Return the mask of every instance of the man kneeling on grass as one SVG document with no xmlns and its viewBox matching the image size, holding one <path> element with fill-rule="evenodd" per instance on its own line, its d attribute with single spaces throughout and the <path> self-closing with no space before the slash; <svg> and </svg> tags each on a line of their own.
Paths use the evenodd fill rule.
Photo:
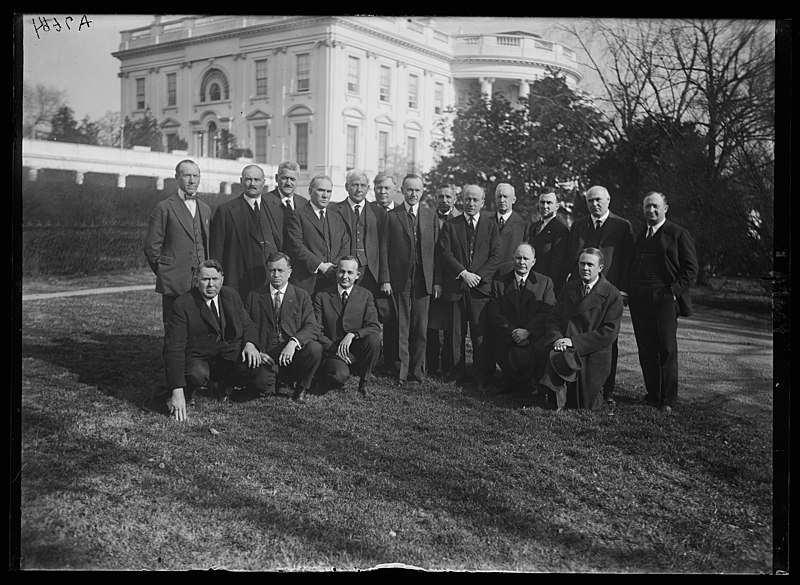
<svg viewBox="0 0 800 585">
<path fill-rule="evenodd" d="M 320 339 L 324 351 L 323 362 L 317 373 L 317 388 L 322 392 L 345 385 L 352 371 L 360 375 L 359 392 L 365 396 L 369 395 L 368 383 L 381 351 L 381 329 L 372 294 L 368 289 L 355 284 L 361 276 L 358 258 L 348 255 L 338 261 L 336 273 L 336 285 L 319 291 L 314 300 L 314 310 L 316 318 L 323 330 Z"/>
<path fill-rule="evenodd" d="M 223 285 L 223 269 L 216 260 L 210 259 L 199 264 L 194 276 L 194 287 L 176 299 L 166 325 L 163 353 L 167 389 L 165 398 L 168 411 L 177 421 L 187 420 L 187 402 L 191 403 L 197 390 L 221 388 L 223 402 L 231 399 L 235 390 L 240 392 L 246 387 L 256 384 L 261 357 L 255 344 L 258 330 L 244 308 L 241 298 L 235 290 Z"/>
</svg>

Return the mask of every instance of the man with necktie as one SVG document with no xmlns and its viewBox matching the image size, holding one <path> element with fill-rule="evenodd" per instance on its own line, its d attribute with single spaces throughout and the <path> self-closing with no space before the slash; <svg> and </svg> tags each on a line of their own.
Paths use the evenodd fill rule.
<svg viewBox="0 0 800 585">
<path fill-rule="evenodd" d="M 666 219 L 666 214 L 669 208 L 664 194 L 650 191 L 643 200 L 643 211 L 647 229 L 640 233 L 634 245 L 626 286 L 629 294 L 629 307 L 647 394 L 644 402 L 671 413 L 677 404 L 678 386 L 678 360 L 677 337 L 678 317 L 691 315 L 691 302 L 689 288 L 697 275 L 698 263 L 693 239 L 687 230 Z"/>
<path fill-rule="evenodd" d="M 569 235 L 569 228 L 562 222 L 557 213 L 559 206 L 558 198 L 554 189 L 548 189 L 539 195 L 537 202 L 540 219 L 529 226 L 524 240 L 532 245 L 535 251 L 536 263 L 536 271 L 551 278 L 553 282 L 556 296 L 560 293 L 565 279 L 565 265 Z"/>
<path fill-rule="evenodd" d="M 280 232 L 272 215 L 262 196 L 265 180 L 263 169 L 256 165 L 247 165 L 242 169 L 241 182 L 243 191 L 241 195 L 221 204 L 216 210 L 212 222 L 211 255 L 222 263 L 226 270 L 228 286 L 234 288 L 244 300 L 250 291 L 263 285 L 266 281 L 266 259 L 270 254 L 279 250 Z"/>
<path fill-rule="evenodd" d="M 462 192 L 463 214 L 444 223 L 440 232 L 436 249 L 438 256 L 437 263 L 442 269 L 436 273 L 434 297 L 454 302 L 453 343 L 454 374 L 458 383 L 466 382 L 465 346 L 468 329 L 471 337 L 473 357 L 473 380 L 480 389 L 490 382 L 490 371 L 494 371 L 494 358 L 486 355 L 484 338 L 487 327 L 487 311 L 493 279 L 500 261 L 500 245 L 497 223 L 480 212 L 485 202 L 484 190 L 479 185 L 467 185 Z"/>
<path fill-rule="evenodd" d="M 289 256 L 281 252 L 274 252 L 267 260 L 268 283 L 250 293 L 245 302 L 246 309 L 256 326 L 258 336 L 256 342 L 262 362 L 259 369 L 257 391 L 262 395 L 277 392 L 277 384 L 279 379 L 293 385 L 292 400 L 302 404 L 307 401 L 307 393 L 311 386 L 313 378 L 321 362 L 322 348 L 319 342 L 319 326 L 315 318 L 311 299 L 305 290 L 290 283 L 292 268 Z"/>
<path fill-rule="evenodd" d="M 340 258 L 350 253 L 351 245 L 350 238 L 345 221 L 336 206 L 329 206 L 333 184 L 329 176 L 317 175 L 311 179 L 309 186 L 310 203 L 286 216 L 287 251 L 294 267 L 291 278 L 291 283 L 303 289 L 312 296 L 319 290 L 335 283 L 336 264 Z"/>
<path fill-rule="evenodd" d="M 632 227 L 629 221 L 609 211 L 610 195 L 607 189 L 601 186 L 593 186 L 584 193 L 589 215 L 575 220 L 570 229 L 567 259 L 571 266 L 568 279 L 580 279 L 579 261 L 580 251 L 588 247 L 595 247 L 603 252 L 604 262 L 603 277 L 619 289 L 625 300 L 626 293 L 621 286 L 625 278 L 633 243 Z M 611 370 L 603 388 L 604 399 L 610 409 L 615 407 L 614 392 L 618 353 L 618 345 L 615 339 L 612 348 Z"/>
<path fill-rule="evenodd" d="M 279 164 L 275 177 L 276 184 L 275 188 L 263 197 L 276 226 L 276 242 L 279 251 L 286 251 L 285 231 L 286 227 L 286 215 L 308 203 L 308 199 L 296 192 L 296 188 L 300 173 L 300 166 L 295 161 L 284 161 Z"/>
<path fill-rule="evenodd" d="M 166 326 L 163 350 L 166 385 L 166 392 L 160 399 L 165 402 L 170 415 L 178 421 L 187 420 L 187 404 L 193 404 L 195 392 L 222 388 L 221 396 L 223 400 L 234 399 L 258 388 L 258 376 L 261 359 L 257 346 L 257 329 L 244 307 L 241 299 L 235 290 L 223 285 L 224 277 L 222 266 L 213 258 L 199 264 L 195 276 L 195 286 L 176 300 Z"/>
<path fill-rule="evenodd" d="M 500 366 L 504 383 L 501 393 L 512 393 L 535 388 L 541 374 L 546 356 L 542 349 L 545 321 L 556 301 L 552 279 L 533 270 L 536 260 L 534 249 L 529 243 L 521 243 L 513 254 L 515 268 L 510 272 L 494 278 L 492 284 L 492 293 L 488 308 L 489 324 L 493 332 L 493 346 L 495 359 Z"/>
<path fill-rule="evenodd" d="M 162 295 L 162 319 L 165 327 L 173 304 L 178 297 L 192 288 L 194 273 L 198 265 L 209 257 L 209 239 L 212 214 L 210 207 L 196 196 L 200 180 L 199 166 L 191 160 L 183 160 L 176 165 L 175 176 L 178 188 L 176 193 L 158 203 L 150 215 L 144 247 L 144 253 L 150 267 L 156 276 L 156 291 Z"/>
<path fill-rule="evenodd" d="M 432 297 L 430 301 L 428 320 L 426 359 L 426 370 L 429 375 L 436 375 L 441 365 L 441 375 L 446 380 L 454 376 L 453 347 L 452 333 L 453 329 L 454 302 Z M 435 191 L 438 234 L 441 230 L 444 222 L 461 214 L 456 207 L 456 193 L 451 185 L 441 185 Z M 437 264 L 434 272 L 440 271 L 442 267 Z"/>
<path fill-rule="evenodd" d="M 604 254 L 599 248 L 586 248 L 579 253 L 578 277 L 566 283 L 545 323 L 545 333 L 543 339 L 543 349 L 549 353 L 540 382 L 548 391 L 545 396 L 552 407 L 559 410 L 569 407 L 594 411 L 601 410 L 604 404 L 603 386 L 612 368 L 612 347 L 618 336 L 623 312 L 623 302 L 619 290 L 604 277 Z"/>
<path fill-rule="evenodd" d="M 386 214 L 382 236 L 379 280 L 383 294 L 394 298 L 398 322 L 399 385 L 414 384 L 424 381 L 426 377 L 425 362 L 429 302 L 433 287 L 434 269 L 434 246 L 436 241 L 437 221 L 435 212 L 421 203 L 424 188 L 422 177 L 410 173 L 402 181 L 403 204 L 397 206 Z"/>
<path fill-rule="evenodd" d="M 397 190 L 396 179 L 392 174 L 381 172 L 376 175 L 373 181 L 375 196 L 375 200 L 371 205 L 379 206 L 383 208 L 386 213 L 396 206 L 395 195 Z"/>
<path fill-rule="evenodd" d="M 508 183 L 500 183 L 496 186 L 494 199 L 497 212 L 490 217 L 497 223 L 500 245 L 500 262 L 498 268 L 498 275 L 502 275 L 514 270 L 514 263 L 513 259 L 517 246 L 522 243 L 525 235 L 528 230 L 529 223 L 518 213 L 513 210 L 513 206 L 516 201 L 515 187 Z"/>
<path fill-rule="evenodd" d="M 381 343 L 381 330 L 372 294 L 367 288 L 355 285 L 360 278 L 359 262 L 357 257 L 348 254 L 339 260 L 337 268 L 337 285 L 322 290 L 316 295 L 313 302 L 316 319 L 321 328 L 320 342 L 323 348 L 323 361 L 317 372 L 318 389 L 323 392 L 343 386 L 353 372 L 360 377 L 358 389 L 363 396 L 370 395 L 369 386 L 372 373 L 380 355 Z"/>
</svg>

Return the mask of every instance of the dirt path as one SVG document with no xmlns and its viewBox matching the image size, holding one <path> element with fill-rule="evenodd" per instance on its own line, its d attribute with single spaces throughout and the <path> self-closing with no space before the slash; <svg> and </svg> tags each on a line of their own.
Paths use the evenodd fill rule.
<svg viewBox="0 0 800 585">
<path fill-rule="evenodd" d="M 771 315 L 748 315 L 696 305 L 693 317 L 680 317 L 678 331 L 680 402 L 708 402 L 736 414 L 772 420 L 773 408 L 773 327 Z M 626 308 L 619 341 L 620 352 L 617 381 L 629 388 L 635 388 L 643 394 L 644 388 L 630 317 Z"/>
</svg>

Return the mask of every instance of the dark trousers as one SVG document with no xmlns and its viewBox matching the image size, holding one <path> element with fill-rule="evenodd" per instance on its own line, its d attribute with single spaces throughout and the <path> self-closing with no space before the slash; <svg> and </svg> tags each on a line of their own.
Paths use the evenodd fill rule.
<svg viewBox="0 0 800 585">
<path fill-rule="evenodd" d="M 488 380 L 488 363 L 494 368 L 494 357 L 487 359 L 484 338 L 486 329 L 487 311 L 489 297 L 473 291 L 469 291 L 464 293 L 461 299 L 455 302 L 453 328 L 453 349 L 454 371 L 456 379 L 463 379 L 466 373 L 466 359 L 465 354 L 467 333 L 469 332 L 472 345 L 472 357 L 473 375 L 476 382 L 481 383 Z"/>
<path fill-rule="evenodd" d="M 647 400 L 658 405 L 675 406 L 677 402 L 678 384 L 677 320 L 678 312 L 677 303 L 670 297 L 653 300 L 653 294 L 637 294 L 631 293 L 629 297 L 629 307 L 638 350 L 638 354 L 647 393 Z"/>
<path fill-rule="evenodd" d="M 165 328 L 168 320 L 172 312 L 173 305 L 177 297 L 166 295 L 162 295 L 162 317 Z"/>
<path fill-rule="evenodd" d="M 380 355 L 381 341 L 379 336 L 370 334 L 365 337 L 352 340 L 350 347 L 350 352 L 355 359 L 355 363 L 349 365 L 338 356 L 335 351 L 325 352 L 322 362 L 317 372 L 317 378 L 325 389 L 340 387 L 344 385 L 352 373 L 364 379 L 368 379 L 374 369 Z"/>
<path fill-rule="evenodd" d="M 613 400 L 615 388 L 615 381 L 618 357 L 618 342 L 616 338 L 611 347 L 611 370 L 609 375 L 604 384 L 602 394 L 605 401 Z"/>
<path fill-rule="evenodd" d="M 441 366 L 442 373 L 446 375 L 451 375 L 454 369 L 453 350 L 453 333 L 452 328 L 448 329 L 434 329 L 428 328 L 427 332 L 426 349 L 426 371 L 429 373 L 436 373 Z"/>
<path fill-rule="evenodd" d="M 259 394 L 274 392 L 278 377 L 287 382 L 298 382 L 301 387 L 306 390 L 310 389 L 312 380 L 321 363 L 322 353 L 322 348 L 318 341 L 310 341 L 301 348 L 296 350 L 291 363 L 287 366 L 278 366 L 278 359 L 285 343 L 274 347 L 267 352 L 276 363 L 271 367 L 263 364 L 259 367 L 253 381 L 253 390 Z"/>
<path fill-rule="evenodd" d="M 210 359 L 201 359 L 197 358 L 187 360 L 185 367 L 185 379 L 184 396 L 188 400 L 199 390 L 209 390 L 215 386 L 219 388 L 220 392 L 229 396 L 231 395 L 235 386 L 249 389 L 253 387 L 258 369 L 249 367 L 240 360 L 227 360 L 220 357 L 215 357 Z M 167 395 L 171 395 L 171 389 L 167 389 Z"/>
<path fill-rule="evenodd" d="M 404 289 L 397 294 L 398 329 L 398 354 L 400 365 L 398 377 L 401 381 L 410 378 L 420 381 L 425 380 L 425 363 L 427 339 L 427 326 L 430 296 L 427 289 L 421 267 L 416 267 L 412 276 Z"/>
</svg>

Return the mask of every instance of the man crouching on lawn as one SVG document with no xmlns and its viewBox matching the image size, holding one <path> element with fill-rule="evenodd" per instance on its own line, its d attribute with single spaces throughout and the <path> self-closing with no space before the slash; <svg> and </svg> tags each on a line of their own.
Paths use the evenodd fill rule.
<svg viewBox="0 0 800 585">
<path fill-rule="evenodd" d="M 235 389 L 239 391 L 255 382 L 255 375 L 261 362 L 261 357 L 255 344 L 257 340 L 257 328 L 245 310 L 239 294 L 232 288 L 223 286 L 223 267 L 213 258 L 200 263 L 194 275 L 194 287 L 176 300 L 167 322 L 163 352 L 167 390 L 166 404 L 169 412 L 178 422 L 187 420 L 187 402 L 191 403 L 196 390 L 218 387 L 223 389 L 221 400 L 226 401 L 231 399 Z"/>
</svg>

